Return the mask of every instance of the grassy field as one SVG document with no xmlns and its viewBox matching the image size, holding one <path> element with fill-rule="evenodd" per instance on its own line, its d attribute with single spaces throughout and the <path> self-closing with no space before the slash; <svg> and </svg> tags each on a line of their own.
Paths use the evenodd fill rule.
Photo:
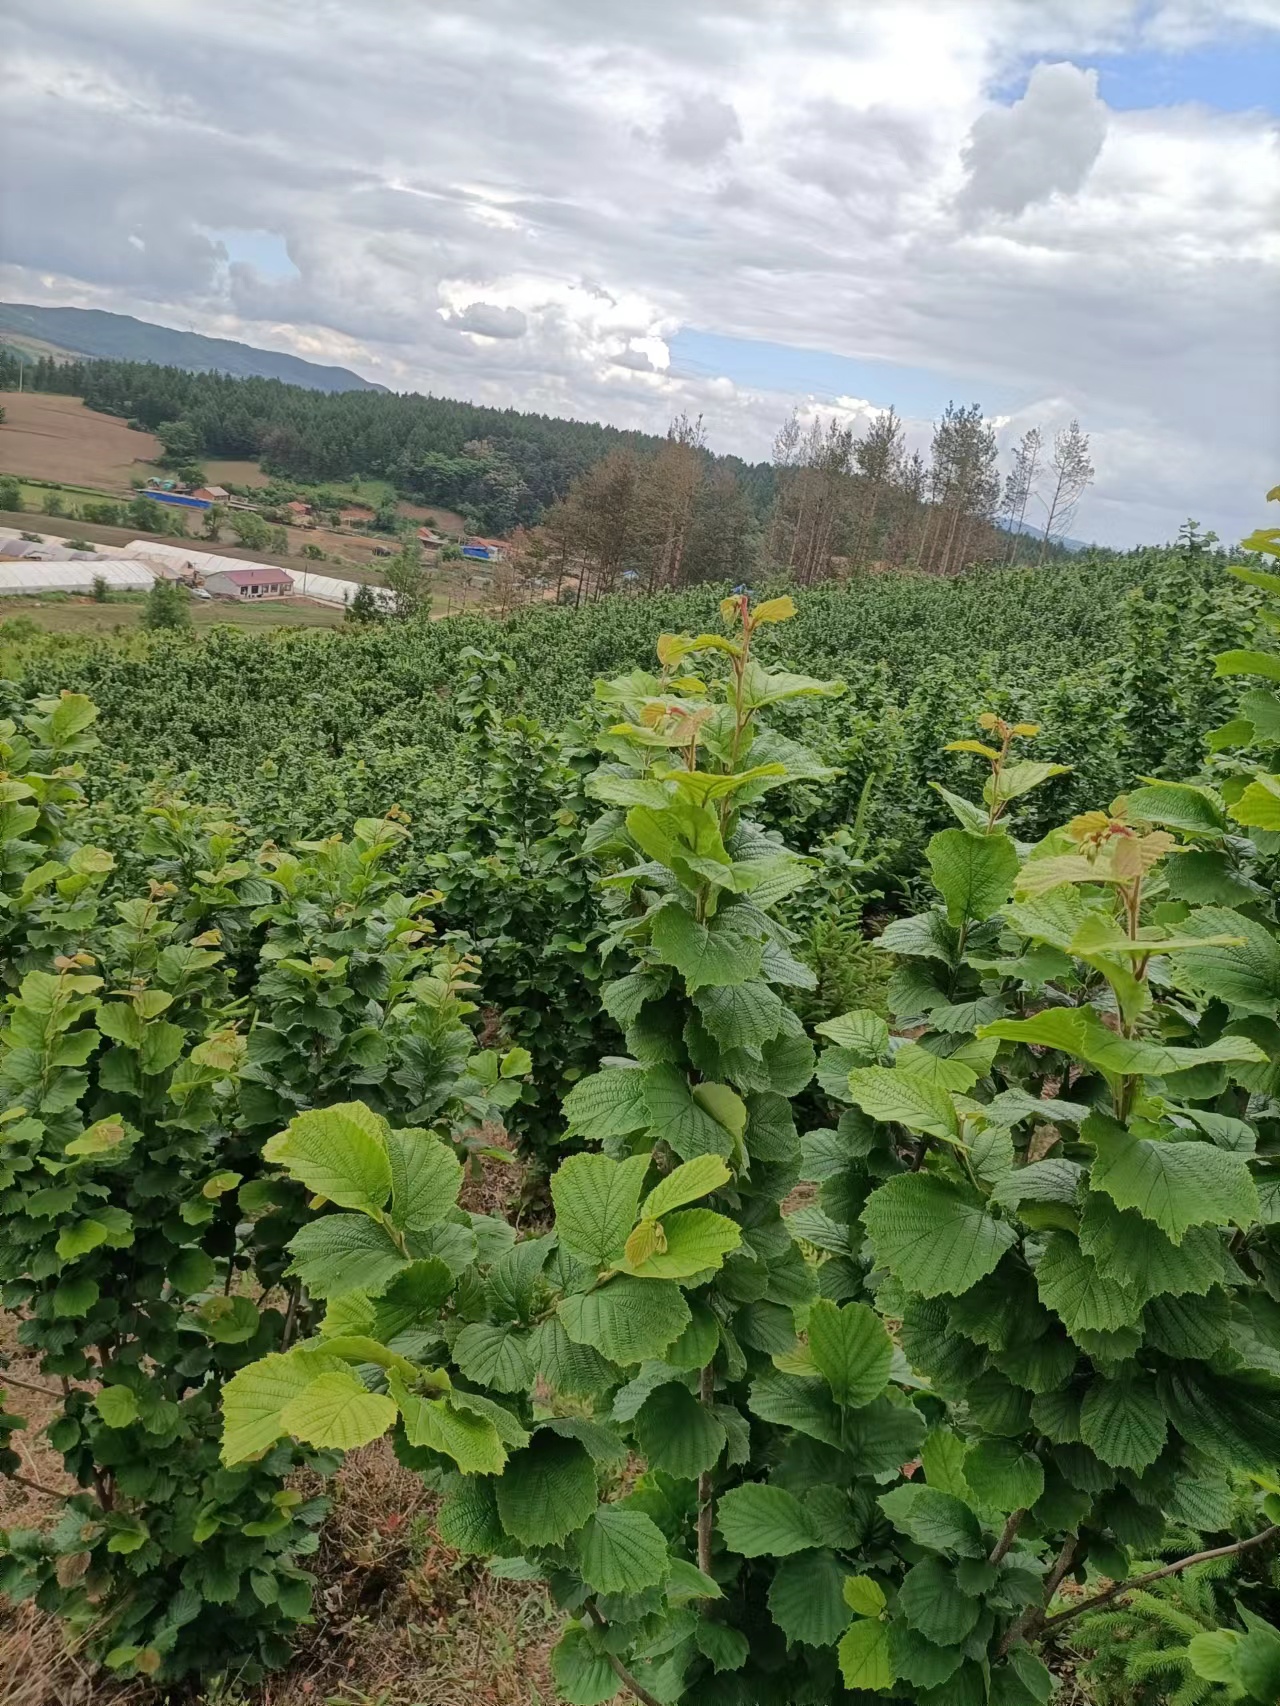
<svg viewBox="0 0 1280 1706">
<path fill-rule="evenodd" d="M 201 458 L 201 464 L 205 470 L 210 484 L 225 486 L 264 486 L 270 483 L 269 476 L 265 475 L 256 461 L 244 459 L 214 458 Z"/>
<path fill-rule="evenodd" d="M 4 397 L 5 421 L 0 426 L 0 472 L 28 478 L 69 484 L 116 495 L 128 491 L 131 475 L 148 476 L 154 472 L 154 460 L 161 452 L 160 442 L 149 433 L 134 431 L 122 419 L 90 411 L 80 399 L 54 394 L 6 392 Z"/>
<path fill-rule="evenodd" d="M 25 617 L 50 633 L 99 636 L 130 631 L 141 625 L 146 595 L 117 594 L 103 604 L 84 596 L 51 601 L 27 596 L 0 599 L 0 645 L 6 639 L 6 626 Z M 202 631 L 218 626 L 230 626 L 259 632 L 282 628 L 341 626 L 345 614 L 342 609 L 299 599 L 280 599 L 245 605 L 228 599 L 190 600 L 193 627 Z"/>
</svg>

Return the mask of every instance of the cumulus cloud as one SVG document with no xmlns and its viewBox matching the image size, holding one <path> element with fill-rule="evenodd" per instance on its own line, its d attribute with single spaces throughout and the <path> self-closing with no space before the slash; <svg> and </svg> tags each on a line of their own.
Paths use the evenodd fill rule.
<svg viewBox="0 0 1280 1706">
<path fill-rule="evenodd" d="M 1037 65 L 1031 73 L 1025 95 L 1011 106 L 986 111 L 974 122 L 962 154 L 967 177 L 957 204 L 966 215 L 997 214 L 1018 215 L 1033 203 L 1045 201 L 1055 194 L 1072 195 L 1080 190 L 1099 156 L 1107 134 L 1107 108 L 1097 95 L 1097 72 L 1066 62 Z"/>
<path fill-rule="evenodd" d="M 656 136 L 661 148 L 670 158 L 692 165 L 706 165 L 720 156 L 730 144 L 742 140 L 741 124 L 733 106 L 710 93 L 680 97 L 660 126 Z"/>
<path fill-rule="evenodd" d="M 445 323 L 455 330 L 491 339 L 512 339 L 522 337 L 529 326 L 527 317 L 519 308 L 499 306 L 488 302 L 478 301 L 470 304 L 460 312 L 453 312 L 445 314 Z"/>
<path fill-rule="evenodd" d="M 658 0 L 639 10 L 611 0 L 446 0 L 409 10 L 391 0 L 241 0 L 157 10 L 153 0 L 8 0 L 0 191 L 0 297 L 107 308 L 351 366 L 382 383 L 662 431 L 679 409 L 703 415 L 714 447 L 762 457 L 792 403 L 856 413 L 898 402 L 893 363 L 962 401 L 980 398 L 1015 419 L 1076 414 L 1094 432 L 1099 478 L 1076 527 L 1121 544 L 1172 531 L 1188 509 L 1227 537 L 1250 526 L 1280 432 L 1278 387 L 1258 383 L 1280 354 L 1274 304 L 1280 273 L 1271 199 L 1280 169 L 1280 129 L 1265 116 L 1193 108 L 1108 112 L 1097 93 L 1089 56 L 1213 35 L 1215 10 L 1234 28 L 1263 27 L 1272 0 L 867 0 L 859 7 L 782 8 L 765 0 Z M 670 357 L 681 326 L 880 363 L 882 390 L 804 399 Z M 247 228 L 283 238 L 295 270 L 277 277 L 227 257 L 209 233 Z M 928 405 L 917 404 L 909 431 L 927 448 Z M 1030 59 L 1039 61 L 1019 99 L 1008 100 Z"/>
</svg>

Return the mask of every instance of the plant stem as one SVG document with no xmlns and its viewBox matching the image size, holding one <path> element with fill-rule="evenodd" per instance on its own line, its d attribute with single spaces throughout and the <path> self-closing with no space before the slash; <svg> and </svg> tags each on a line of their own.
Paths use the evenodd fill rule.
<svg viewBox="0 0 1280 1706">
<path fill-rule="evenodd" d="M 698 1568 L 706 1575 L 711 1575 L 712 1553 L 712 1535 L 714 1520 L 714 1497 L 713 1474 L 711 1470 L 705 1470 L 698 1476 L 697 1537 Z M 700 1373 L 699 1396 L 703 1405 L 710 1407 L 714 1400 L 714 1365 L 709 1363 Z"/>
<path fill-rule="evenodd" d="M 16 1471 L 8 1473 L 6 1478 L 52 1498 L 61 1499 L 67 1497 L 67 1495 L 45 1485 L 36 1479 Z"/>
<path fill-rule="evenodd" d="M 59 1395 L 56 1391 L 20 1377 L 7 1370 L 0 1370 L 0 1386 L 12 1385 L 26 1389 L 46 1397 L 55 1398 Z"/>
<path fill-rule="evenodd" d="M 1280 1537 L 1280 1524 L 1275 1524 L 1257 1534 L 1227 1546 L 1206 1550 L 1190 1555 L 1161 1568 L 1118 1584 L 1044 1621 L 1040 1626 L 1042 1631 L 1060 1627 L 1089 1611 L 1118 1597 L 1180 1572 L 1196 1564 L 1235 1555 Z"/>
<path fill-rule="evenodd" d="M 1005 1633 L 998 1646 L 998 1656 L 1004 1657 L 1017 1642 L 1038 1633 L 1044 1622 L 1045 1610 L 1071 1566 L 1079 1543 L 1077 1534 L 1070 1534 L 1067 1538 L 1046 1580 L 1041 1604 L 1027 1609 Z"/>
<path fill-rule="evenodd" d="M 1007 1520 L 1000 1537 L 990 1555 L 988 1561 L 992 1565 L 998 1565 L 1013 1545 L 1022 1522 L 1027 1514 L 1025 1507 L 1013 1512 Z"/>
<path fill-rule="evenodd" d="M 281 1351 L 287 1351 L 292 1341 L 296 1327 L 301 1288 L 299 1283 L 290 1288 L 285 1319 L 283 1325 L 281 1341 Z"/>
<path fill-rule="evenodd" d="M 628 1670 L 621 1660 L 611 1653 L 606 1652 L 604 1656 L 611 1669 L 627 1689 L 646 1706 L 662 1706 L 662 1704 L 641 1685 Z M 587 1608 L 587 1619 L 598 1629 L 602 1631 L 607 1627 L 604 1620 L 594 1606 Z"/>
</svg>

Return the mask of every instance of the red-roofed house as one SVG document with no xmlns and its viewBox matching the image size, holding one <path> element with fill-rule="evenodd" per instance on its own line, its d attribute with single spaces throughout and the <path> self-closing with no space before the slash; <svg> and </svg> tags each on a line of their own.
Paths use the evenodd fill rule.
<svg viewBox="0 0 1280 1706">
<path fill-rule="evenodd" d="M 312 512 L 310 505 L 299 500 L 291 500 L 282 507 L 296 524 L 303 524 L 310 521 Z"/>
<path fill-rule="evenodd" d="M 280 569 L 266 565 L 218 571 L 206 575 L 204 584 L 208 591 L 216 596 L 245 600 L 287 596 L 294 589 L 290 575 Z"/>
</svg>

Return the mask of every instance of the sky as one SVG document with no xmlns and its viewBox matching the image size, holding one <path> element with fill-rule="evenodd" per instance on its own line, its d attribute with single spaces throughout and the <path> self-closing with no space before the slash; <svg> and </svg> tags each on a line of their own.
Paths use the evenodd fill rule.
<svg viewBox="0 0 1280 1706">
<path fill-rule="evenodd" d="M 1090 434 L 1097 476 L 1071 532 L 1118 546 L 1170 538 L 1188 514 L 1232 540 L 1265 520 L 1264 492 L 1280 479 L 1280 0 L 645 0 L 218 0 L 6 0 L 5 100 L 0 107 L 0 300 L 103 308 L 348 366 L 386 385 L 662 431 L 675 413 L 702 414 L 712 448 L 760 460 L 791 409 L 863 422 L 895 405 L 920 448 L 947 400 L 982 404 L 1007 448 L 1032 424 L 1051 434 L 1075 417 Z"/>
</svg>

